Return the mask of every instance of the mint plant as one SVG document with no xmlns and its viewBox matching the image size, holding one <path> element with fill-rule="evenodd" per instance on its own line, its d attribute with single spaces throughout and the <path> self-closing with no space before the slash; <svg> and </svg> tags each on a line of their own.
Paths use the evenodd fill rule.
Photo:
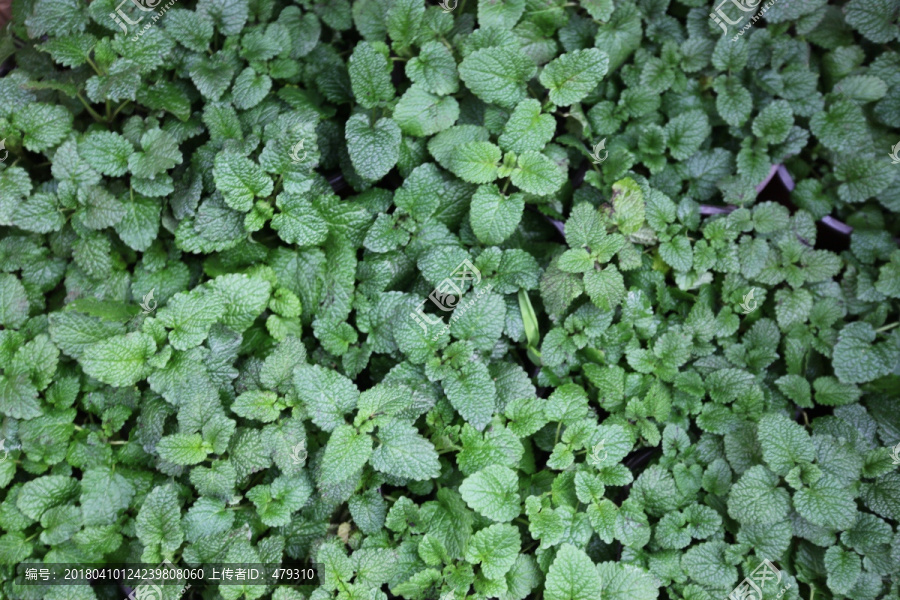
<svg viewBox="0 0 900 600">
<path fill-rule="evenodd" d="M 135 1 L 16 0 L 0 45 L 0 324 L 0 596 L 18 600 L 108 600 L 138 593 L 124 579 L 65 586 L 24 580 L 21 566 L 253 563 L 314 570 L 308 585 L 173 580 L 150 591 L 161 598 L 299 599 L 706 600 L 753 593 L 767 599 L 873 600 L 900 596 L 900 472 L 898 468 L 900 373 L 900 169 L 892 159 L 900 137 L 900 0 L 779 1 L 761 8 L 693 0 L 477 0 L 426 5 L 423 0 L 283 1 L 202 0 L 155 6 Z M 798 182 L 783 198 L 763 185 L 777 164 Z"/>
</svg>

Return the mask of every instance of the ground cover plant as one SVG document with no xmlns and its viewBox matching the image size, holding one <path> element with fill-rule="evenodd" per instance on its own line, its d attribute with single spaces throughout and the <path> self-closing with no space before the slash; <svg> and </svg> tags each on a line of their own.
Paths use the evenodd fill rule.
<svg viewBox="0 0 900 600">
<path fill-rule="evenodd" d="M 446 0 L 437 6 L 418 0 L 250 0 L 147 1 L 14 0 L 12 22 L 0 40 L 0 347 L 0 597 L 25 600 L 107 600 L 133 591 L 122 580 L 80 585 L 25 585 L 21 563 L 86 565 L 263 563 L 317 570 L 313 585 L 179 583 L 138 587 L 139 599 L 355 599 L 656 600 L 899 598 L 900 560 L 900 225 L 900 0 L 736 2 L 714 6 L 703 0 Z M 780 163 L 797 183 L 790 195 L 758 187 Z M 756 588 L 761 567 L 773 576 Z"/>
</svg>

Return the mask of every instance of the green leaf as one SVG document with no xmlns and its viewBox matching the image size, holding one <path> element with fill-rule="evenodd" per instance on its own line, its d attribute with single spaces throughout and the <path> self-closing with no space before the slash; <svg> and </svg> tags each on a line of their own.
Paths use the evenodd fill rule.
<svg viewBox="0 0 900 600">
<path fill-rule="evenodd" d="M 418 55 L 410 59 L 406 64 L 406 75 L 415 83 L 420 85 L 427 91 L 442 96 L 458 92 L 458 86 L 457 65 L 451 52 L 448 48 L 438 41 L 429 41 L 422 45 Z"/>
<path fill-rule="evenodd" d="M 140 86 L 141 81 L 138 64 L 131 60 L 127 60 L 123 58 L 115 61 L 106 73 L 93 76 L 86 82 L 85 89 L 87 97 L 93 102 L 98 103 L 106 101 L 112 101 L 119 102 L 123 100 L 135 100 L 137 91 Z"/>
<path fill-rule="evenodd" d="M 278 234 L 281 239 L 290 244 L 294 244 L 301 248 L 311 246 L 317 246 L 323 244 L 327 238 L 328 232 L 328 227 L 326 222 L 308 200 L 297 194 L 283 192 L 276 197 L 276 206 L 281 210 L 272 219 L 271 226 Z"/>
<path fill-rule="evenodd" d="M 183 523 L 185 536 L 188 541 L 195 541 L 206 536 L 213 536 L 230 530 L 234 521 L 234 511 L 227 509 L 223 500 L 205 497 L 200 497 L 186 513 Z"/>
<path fill-rule="evenodd" d="M 834 529 L 847 529 L 852 526 L 856 519 L 857 511 L 853 493 L 838 481 L 827 474 L 822 476 L 808 487 L 803 488 L 796 492 L 793 499 L 794 506 L 798 513 L 813 524 Z"/>
<path fill-rule="evenodd" d="M 157 317 L 164 326 L 170 329 L 169 340 L 173 347 L 178 350 L 187 350 L 200 344 L 207 338 L 211 326 L 225 315 L 225 305 L 220 297 L 212 293 L 200 294 L 196 292 L 177 294 L 172 297 L 165 306 L 157 313 Z"/>
<path fill-rule="evenodd" d="M 308 405 L 308 409 L 313 422 L 326 431 L 332 431 L 339 425 L 345 422 L 343 416 L 356 408 L 359 392 L 353 382 L 335 371 L 316 366 L 301 365 L 294 370 L 294 383 L 299 399 Z"/>
<path fill-rule="evenodd" d="M 681 569 L 691 574 L 691 579 L 697 583 L 709 588 L 726 590 L 732 586 L 738 579 L 737 571 L 726 553 L 728 546 L 722 541 L 712 541 L 693 546 L 684 554 L 681 560 Z"/>
<path fill-rule="evenodd" d="M 156 238 L 159 230 L 161 206 L 157 200 L 136 194 L 130 202 L 124 203 L 124 215 L 114 226 L 118 235 L 131 249 L 145 252 Z"/>
<path fill-rule="evenodd" d="M 386 503 L 377 489 L 368 489 L 364 494 L 352 495 L 348 502 L 348 508 L 355 524 L 359 527 L 360 530 L 369 535 L 377 533 L 384 527 L 385 518 L 387 510 Z"/>
<path fill-rule="evenodd" d="M 507 30 L 511 30 L 516 24 L 524 13 L 526 4 L 525 0 L 478 0 L 478 22 L 481 28 L 495 27 Z"/>
<path fill-rule="evenodd" d="M 104 131 L 95 131 L 85 135 L 78 145 L 78 153 L 92 168 L 105 175 L 115 177 L 122 176 L 127 172 L 129 159 L 134 152 L 134 147 L 126 138 L 114 132 Z"/>
<path fill-rule="evenodd" d="M 52 194 L 36 193 L 26 202 L 18 205 L 14 210 L 12 221 L 15 226 L 21 229 L 37 233 L 48 233 L 60 230 L 65 223 L 65 218 L 60 210 L 56 197 Z"/>
<path fill-rule="evenodd" d="M 271 422 L 276 420 L 280 415 L 281 411 L 284 407 L 280 402 L 277 394 L 271 391 L 251 390 L 241 394 L 232 402 L 231 410 L 235 413 L 243 417 L 264 422 Z"/>
<path fill-rule="evenodd" d="M 864 102 L 871 102 L 879 100 L 887 95 L 888 91 L 888 86 L 883 80 L 877 77 L 865 75 L 857 75 L 844 78 L 838 85 L 845 96 L 857 100 Z"/>
<path fill-rule="evenodd" d="M 895 21 L 897 17 L 898 7 L 897 3 L 890 0 L 851 0 L 844 8 L 847 23 L 871 41 L 877 43 L 887 43 L 897 38 L 898 33 Z"/>
<path fill-rule="evenodd" d="M 72 130 L 73 124 L 72 114 L 62 106 L 39 103 L 31 103 L 22 107 L 13 114 L 12 123 L 23 133 L 23 144 L 25 148 L 33 152 L 41 152 L 60 144 Z"/>
<path fill-rule="evenodd" d="M 396 48 L 405 48 L 412 44 L 416 38 L 422 25 L 425 9 L 424 3 L 420 0 L 395 0 L 387 12 L 387 31 Z"/>
<path fill-rule="evenodd" d="M 483 244 L 490 245 L 499 245 L 511 235 L 520 222 L 524 209 L 524 198 L 522 194 L 503 195 L 497 186 L 492 184 L 479 186 L 471 201 L 470 220 L 474 233 Z"/>
<path fill-rule="evenodd" d="M 15 501 L 17 509 L 32 520 L 40 520 L 44 512 L 53 507 L 63 505 L 76 497 L 79 489 L 79 482 L 74 478 L 58 475 L 46 475 L 29 481 L 23 484 Z"/>
<path fill-rule="evenodd" d="M 565 175 L 553 161 L 542 153 L 534 151 L 526 151 L 518 157 L 518 162 L 510 177 L 511 182 L 527 193 L 543 196 L 552 194 L 560 189 L 565 181 Z"/>
<path fill-rule="evenodd" d="M 813 299 L 811 294 L 804 289 L 798 289 L 796 290 L 778 290 L 775 295 L 776 303 L 776 317 L 780 328 L 785 331 L 789 330 L 793 325 L 805 323 L 808 319 L 813 306 Z"/>
<path fill-rule="evenodd" d="M 665 128 L 668 146 L 672 157 L 678 160 L 686 160 L 696 153 L 700 148 L 702 144 L 711 133 L 711 129 L 706 114 L 699 110 L 691 110 L 672 118 Z"/>
<path fill-rule="evenodd" d="M 83 472 L 80 501 L 85 526 L 94 526 L 113 525 L 121 512 L 127 510 L 136 491 L 134 487 L 123 475 L 114 472 L 108 468 L 102 467 L 89 469 Z"/>
<path fill-rule="evenodd" d="M 161 438 L 157 444 L 156 449 L 162 459 L 178 465 L 193 465 L 205 461 L 209 452 L 204 446 L 203 437 L 199 434 L 176 434 L 178 433 Z"/>
<path fill-rule="evenodd" d="M 400 154 L 401 129 L 394 120 L 383 117 L 372 125 L 367 115 L 359 114 L 351 117 L 346 123 L 345 132 L 350 158 L 356 171 L 362 177 L 371 181 L 376 181 L 386 175 L 397 162 Z"/>
<path fill-rule="evenodd" d="M 739 78 L 732 76 L 717 79 L 713 84 L 717 95 L 716 104 L 719 115 L 730 125 L 740 127 L 746 122 L 752 112 L 753 102 L 751 94 L 741 83 Z"/>
<path fill-rule="evenodd" d="M 468 55 L 459 66 L 459 76 L 471 91 L 484 102 L 496 104 L 502 108 L 511 109 L 526 97 L 526 82 L 536 73 L 536 67 L 533 61 L 521 52 L 505 47 L 493 47 L 477 50 Z"/>
<path fill-rule="evenodd" d="M 613 0 L 588 0 L 582 3 L 582 7 L 588 12 L 592 18 L 602 22 L 609 21 L 614 11 L 614 4 Z"/>
<path fill-rule="evenodd" d="M 550 600 L 594 600 L 601 597 L 603 586 L 600 575 L 594 564 L 585 552 L 568 543 L 564 543 L 560 547 L 553 562 L 550 566 L 545 584 L 545 599 Z"/>
<path fill-rule="evenodd" d="M 372 453 L 371 462 L 373 468 L 387 474 L 418 481 L 436 478 L 441 473 L 437 454 L 431 442 L 422 437 L 413 425 L 397 420 L 392 420 L 379 427 L 377 436 L 380 443 Z"/>
<path fill-rule="evenodd" d="M 783 100 L 778 100 L 767 105 L 754 120 L 752 129 L 754 134 L 765 144 L 779 144 L 786 139 L 794 123 L 793 113 L 789 103 Z"/>
<path fill-rule="evenodd" d="M 804 430 L 802 426 L 779 414 L 766 414 L 760 421 L 758 425 L 758 436 L 764 459 L 772 471 L 779 475 L 785 476 L 796 463 L 811 462 L 816 458 L 815 448 L 808 433 Z"/>
<path fill-rule="evenodd" d="M 85 63 L 90 52 L 97 43 L 97 38 L 89 34 L 78 34 L 65 36 L 54 39 L 50 39 L 36 48 L 42 51 L 50 53 L 56 63 L 68 67 L 76 67 Z"/>
<path fill-rule="evenodd" d="M 854 587 L 862 571 L 860 557 L 854 552 L 846 550 L 838 546 L 831 546 L 825 553 L 824 562 L 827 573 L 827 584 L 831 591 L 839 595 L 848 595 Z"/>
<path fill-rule="evenodd" d="M 521 511 L 521 503 L 518 493 L 518 478 L 513 470 L 499 465 L 491 465 L 473 474 L 465 479 L 460 486 L 459 490 L 463 499 L 469 507 L 491 520 L 499 522 L 509 522 L 519 515 Z"/>
<path fill-rule="evenodd" d="M 472 183 L 491 183 L 497 178 L 499 163 L 502 154 L 500 148 L 489 142 L 476 141 L 463 143 L 454 150 L 449 162 L 449 169 L 459 177 Z"/>
<path fill-rule="evenodd" d="M 0 324 L 8 328 L 17 329 L 21 327 L 29 316 L 29 303 L 25 288 L 16 276 L 4 272 L 0 277 Z"/>
<path fill-rule="evenodd" d="M 148 360 L 156 351 L 157 347 L 153 337 L 144 333 L 135 332 L 124 335 L 119 335 L 93 343 L 86 347 L 80 359 L 81 366 L 88 375 L 115 387 L 124 387 L 133 385 L 150 374 L 152 370 Z"/>
<path fill-rule="evenodd" d="M 453 369 L 443 382 L 444 390 L 449 401 L 465 420 L 478 430 L 482 430 L 490 421 L 496 406 L 496 389 L 487 369 L 482 363 L 474 362 L 468 362 L 458 371 Z"/>
<path fill-rule="evenodd" d="M 366 108 L 372 108 L 380 104 L 388 102 L 394 98 L 395 90 L 390 77 L 391 66 L 387 58 L 367 42 L 360 42 L 355 48 L 348 63 L 348 67 L 353 93 L 360 105 Z"/>
<path fill-rule="evenodd" d="M 252 206 L 254 198 L 267 196 L 273 192 L 273 182 L 256 162 L 230 151 L 222 151 L 216 155 L 213 168 L 213 175 L 216 187 L 222 194 L 227 205 L 236 211 L 245 212 L 249 211 Z"/>
<path fill-rule="evenodd" d="M 142 150 L 130 155 L 128 159 L 129 170 L 135 177 L 146 178 L 153 178 L 182 162 L 182 156 L 175 138 L 168 132 L 158 129 L 154 129 L 142 134 L 141 143 Z"/>
<path fill-rule="evenodd" d="M 75 506 L 60 506 L 46 510 L 41 519 L 41 526 L 45 529 L 40 533 L 40 538 L 43 543 L 50 545 L 56 545 L 68 541 L 77 532 L 82 528 L 82 518 L 80 508 Z"/>
<path fill-rule="evenodd" d="M 611 264 L 602 270 L 591 270 L 584 274 L 584 288 L 594 304 L 603 311 L 612 310 L 621 303 L 625 295 L 624 279 L 615 265 Z"/>
<path fill-rule="evenodd" d="M 810 385 L 808 381 L 799 375 L 788 374 L 779 378 L 775 382 L 781 392 L 797 405 L 807 408 L 813 408 Z"/>
<path fill-rule="evenodd" d="M 232 90 L 233 100 L 234 106 L 239 109 L 248 109 L 258 105 L 268 94 L 272 87 L 272 80 L 268 75 L 257 73 L 252 67 L 247 67 L 238 76 L 235 80 Z"/>
<path fill-rule="evenodd" d="M 170 484 L 162 486 L 156 486 L 146 497 L 142 503 L 135 519 L 135 531 L 138 538 L 145 547 L 141 560 L 158 561 L 165 557 L 171 557 L 182 544 L 184 537 L 181 521 L 180 507 L 174 486 Z"/>
<path fill-rule="evenodd" d="M 842 383 L 833 377 L 819 377 L 812 383 L 815 390 L 815 399 L 817 404 L 829 406 L 840 406 L 856 402 L 861 397 L 861 392 L 856 385 Z"/>
<path fill-rule="evenodd" d="M 318 476 L 319 487 L 328 486 L 340 483 L 357 473 L 369 460 L 372 455 L 372 437 L 359 433 L 350 425 L 343 424 L 336 427 L 329 438 L 323 455 Z"/>
<path fill-rule="evenodd" d="M 762 465 L 756 465 L 745 471 L 741 478 L 732 486 L 728 500 L 728 514 L 733 518 L 743 524 L 769 525 L 783 519 L 787 514 L 789 507 L 789 496 L 785 489 L 777 487 L 779 479 Z"/>
<path fill-rule="evenodd" d="M 300 509 L 308 500 L 313 490 L 305 476 L 298 478 L 290 478 L 283 474 L 274 480 L 271 485 L 258 485 L 247 491 L 247 498 L 256 506 L 258 515 L 263 523 L 271 527 L 281 527 L 289 524 L 291 520 L 291 515 Z"/>
<path fill-rule="evenodd" d="M 689 240 L 685 237 L 674 237 L 670 242 L 661 243 L 659 247 L 659 255 L 664 261 L 678 271 L 689 271 L 693 265 L 693 250 Z"/>
<path fill-rule="evenodd" d="M 203 53 L 207 51 L 214 32 L 213 22 L 203 13 L 187 10 L 180 8 L 169 9 L 166 15 L 165 27 L 172 39 L 183 45 L 188 49 Z"/>
<path fill-rule="evenodd" d="M 540 102 L 534 99 L 526 99 L 518 104 L 505 125 L 503 131 L 498 140 L 501 149 L 519 154 L 528 151 L 541 151 L 552 138 L 556 128 L 556 123 L 552 115 L 542 114 Z"/>
<path fill-rule="evenodd" d="M 597 565 L 597 570 L 603 583 L 602 598 L 609 600 L 656 600 L 659 595 L 658 589 L 660 585 L 659 579 L 652 574 L 635 565 L 622 563 L 604 562 Z"/>
<path fill-rule="evenodd" d="M 866 145 L 870 137 L 865 125 L 865 117 L 859 106 L 847 100 L 836 101 L 827 111 L 816 113 L 810 120 L 810 131 L 828 148 L 837 152 L 846 152 L 858 147 Z"/>
<path fill-rule="evenodd" d="M 269 301 L 271 286 L 268 281 L 257 277 L 250 277 L 245 274 L 231 274 L 219 276 L 211 282 L 210 287 L 218 294 L 225 305 L 225 313 L 221 320 L 223 324 L 235 331 L 241 332 L 248 328 L 265 309 Z"/>
<path fill-rule="evenodd" d="M 441 97 L 430 92 L 418 84 L 414 84 L 404 94 L 395 107 L 393 116 L 403 133 L 415 137 L 429 136 L 449 128 L 456 122 L 459 116 L 459 104 L 455 98 L 448 96 Z"/>
<path fill-rule="evenodd" d="M 519 530 L 513 525 L 497 523 L 480 530 L 472 537 L 466 550 L 466 560 L 472 564 L 480 564 L 482 574 L 488 579 L 495 580 L 501 578 L 509 572 L 515 562 L 521 548 L 521 541 Z"/>
<path fill-rule="evenodd" d="M 645 217 L 645 205 L 643 192 L 634 180 L 629 177 L 613 184 L 613 199 L 614 217 L 619 230 L 623 234 L 628 235 L 636 233 L 640 230 L 644 223 Z"/>
<path fill-rule="evenodd" d="M 840 158 L 836 163 L 835 175 L 838 180 L 843 182 L 838 189 L 838 194 L 843 201 L 851 203 L 860 203 L 876 196 L 885 190 L 893 181 L 896 175 L 890 164 L 881 164 L 872 157 L 864 154 L 858 154 Z"/>
<path fill-rule="evenodd" d="M 842 383 L 863 383 L 875 380 L 892 372 L 900 359 L 900 348 L 889 342 L 872 343 L 876 341 L 876 334 L 872 326 L 864 322 L 854 322 L 845 326 L 840 332 L 834 349 L 833 362 L 835 374 Z"/>
<path fill-rule="evenodd" d="M 607 72 L 609 65 L 609 56 L 595 47 L 563 54 L 546 65 L 540 75 L 540 83 L 549 89 L 549 98 L 555 104 L 561 106 L 568 106 L 579 102 L 595 88 Z"/>
</svg>

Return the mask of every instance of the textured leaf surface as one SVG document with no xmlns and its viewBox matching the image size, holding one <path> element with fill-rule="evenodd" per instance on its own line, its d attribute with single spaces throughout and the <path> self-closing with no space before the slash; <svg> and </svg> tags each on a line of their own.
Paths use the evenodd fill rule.
<svg viewBox="0 0 900 600">
<path fill-rule="evenodd" d="M 460 493 L 463 499 L 469 507 L 488 518 L 500 522 L 506 522 L 510 521 L 520 514 L 521 509 L 517 488 L 517 478 L 515 472 L 508 468 L 497 465 L 492 465 L 475 473 L 464 480 L 460 487 Z"/>
<path fill-rule="evenodd" d="M 569 544 L 562 544 L 549 570 L 545 587 L 547 600 L 587 600 L 600 597 L 602 593 L 602 581 L 593 563 L 585 552 Z"/>
<path fill-rule="evenodd" d="M 609 64 L 609 59 L 607 55 L 596 48 L 590 48 L 564 54 L 545 66 L 540 76 L 540 81 L 549 91 L 550 100 L 559 106 L 568 106 L 580 101 L 598 84 L 607 71 Z"/>
</svg>

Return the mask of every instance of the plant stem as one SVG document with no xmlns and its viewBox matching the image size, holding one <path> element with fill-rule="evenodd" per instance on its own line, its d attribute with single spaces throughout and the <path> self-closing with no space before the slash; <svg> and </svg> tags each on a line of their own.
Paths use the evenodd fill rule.
<svg viewBox="0 0 900 600">
<path fill-rule="evenodd" d="M 111 119 L 115 119 L 115 118 L 124 107 L 130 103 L 130 100 L 125 100 L 114 112 Z"/>
<path fill-rule="evenodd" d="M 105 121 L 86 101 L 81 95 L 80 93 L 76 93 L 76 96 L 86 109 L 89 113 L 96 121 L 101 122 Z"/>
<path fill-rule="evenodd" d="M 93 69 L 98 76 L 102 76 L 103 74 L 97 66 L 95 62 L 89 57 L 91 56 L 86 56 L 87 61 Z"/>
<path fill-rule="evenodd" d="M 900 324 L 900 322 L 896 322 L 889 325 L 884 326 L 875 330 L 875 333 L 879 333 L 887 331 L 896 327 Z"/>
</svg>

